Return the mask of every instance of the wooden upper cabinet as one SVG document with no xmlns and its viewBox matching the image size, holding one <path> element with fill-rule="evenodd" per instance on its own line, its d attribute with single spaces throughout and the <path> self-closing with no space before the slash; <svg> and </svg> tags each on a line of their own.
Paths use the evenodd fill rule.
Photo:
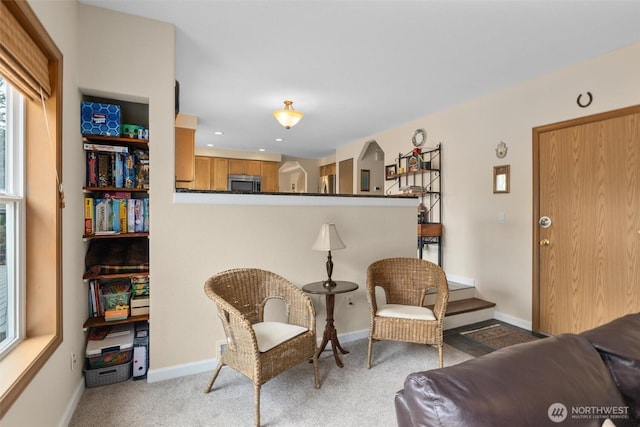
<svg viewBox="0 0 640 427">
<path fill-rule="evenodd" d="M 279 163 L 274 162 L 262 161 L 261 186 L 261 192 L 279 192 Z"/>
<path fill-rule="evenodd" d="M 212 157 L 210 158 L 211 174 L 210 189 L 223 191 L 227 190 L 228 183 L 229 165 L 229 159 L 225 158 Z"/>
<path fill-rule="evenodd" d="M 229 166 L 228 173 L 234 175 L 244 175 L 261 176 L 261 161 L 255 160 L 229 159 Z"/>
<path fill-rule="evenodd" d="M 335 162 L 330 164 L 324 165 L 320 167 L 320 176 L 336 175 L 336 166 Z"/>
<path fill-rule="evenodd" d="M 193 189 L 198 190 L 209 190 L 210 188 L 211 176 L 210 157 L 200 156 L 195 156 L 195 181 Z"/>
<path fill-rule="evenodd" d="M 175 178 L 176 182 L 185 181 L 189 182 L 195 180 L 195 130 L 193 129 L 175 127 Z"/>
</svg>

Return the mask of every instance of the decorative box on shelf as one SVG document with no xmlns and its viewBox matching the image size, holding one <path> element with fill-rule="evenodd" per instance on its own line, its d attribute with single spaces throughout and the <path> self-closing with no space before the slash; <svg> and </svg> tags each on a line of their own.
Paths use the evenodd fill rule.
<svg viewBox="0 0 640 427">
<path fill-rule="evenodd" d="M 418 236 L 427 237 L 435 237 L 442 236 L 442 223 L 424 223 L 417 225 L 417 230 Z"/>
</svg>

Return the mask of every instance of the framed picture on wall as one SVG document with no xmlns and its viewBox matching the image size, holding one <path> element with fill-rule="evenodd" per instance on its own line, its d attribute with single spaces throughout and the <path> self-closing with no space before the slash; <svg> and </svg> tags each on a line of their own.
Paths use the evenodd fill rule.
<svg viewBox="0 0 640 427">
<path fill-rule="evenodd" d="M 361 169 L 361 188 L 360 190 L 363 192 L 366 192 L 370 191 L 370 170 Z"/>
<path fill-rule="evenodd" d="M 396 164 L 392 164 L 394 165 L 386 165 L 385 168 L 385 179 L 388 180 L 392 180 L 396 178 L 397 172 L 397 168 Z"/>
</svg>

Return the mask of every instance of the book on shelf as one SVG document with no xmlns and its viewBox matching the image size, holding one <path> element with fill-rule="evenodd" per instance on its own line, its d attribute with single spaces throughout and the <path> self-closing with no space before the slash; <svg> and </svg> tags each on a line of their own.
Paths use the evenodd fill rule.
<svg viewBox="0 0 640 427">
<path fill-rule="evenodd" d="M 133 199 L 129 193 L 113 192 L 115 193 L 105 193 L 103 197 L 97 198 L 85 197 L 84 231 L 86 236 L 91 235 L 102 235 L 109 234 L 149 232 L 149 198 L 137 199 Z"/>
<path fill-rule="evenodd" d="M 96 152 L 92 151 L 86 151 L 86 186 L 91 187 L 98 187 L 98 157 Z"/>
<path fill-rule="evenodd" d="M 133 306 L 130 310 L 131 314 L 131 316 L 135 316 L 148 315 L 150 311 L 149 306 L 142 306 L 144 307 L 139 307 L 133 308 Z"/>
<path fill-rule="evenodd" d="M 89 151 L 113 152 L 116 153 L 128 153 L 129 151 L 127 146 L 119 146 L 100 144 L 86 143 L 86 141 L 83 145 L 84 150 Z"/>
<path fill-rule="evenodd" d="M 130 306 L 131 308 L 135 308 L 149 306 L 150 299 L 148 295 L 149 294 L 145 295 L 142 295 L 138 296 L 134 295 L 131 297 Z"/>
<path fill-rule="evenodd" d="M 113 226 L 113 203 L 111 198 L 95 198 L 95 210 L 94 214 L 95 222 L 95 234 L 114 233 Z"/>
<path fill-rule="evenodd" d="M 94 225 L 94 202 L 93 198 L 86 197 L 85 200 L 84 226 L 84 235 L 93 235 L 95 230 Z"/>
<path fill-rule="evenodd" d="M 134 188 L 136 181 L 136 175 L 135 168 L 136 170 L 135 156 L 132 154 L 127 154 L 124 160 L 124 188 Z"/>
<path fill-rule="evenodd" d="M 118 188 L 122 188 L 124 185 L 124 154 L 120 153 L 114 153 L 112 160 L 112 170 L 114 187 Z"/>
</svg>

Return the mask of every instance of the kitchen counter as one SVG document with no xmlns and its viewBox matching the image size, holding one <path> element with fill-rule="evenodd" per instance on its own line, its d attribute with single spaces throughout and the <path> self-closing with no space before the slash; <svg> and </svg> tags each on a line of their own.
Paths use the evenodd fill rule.
<svg viewBox="0 0 640 427">
<path fill-rule="evenodd" d="M 182 204 L 208 204 L 231 205 L 271 205 L 284 206 L 288 205 L 305 206 L 391 206 L 396 207 L 407 206 L 416 207 L 418 195 L 380 195 L 305 193 L 293 193 L 271 192 L 251 193 L 224 191 L 202 190 L 176 189 L 174 193 L 174 202 Z"/>
</svg>

